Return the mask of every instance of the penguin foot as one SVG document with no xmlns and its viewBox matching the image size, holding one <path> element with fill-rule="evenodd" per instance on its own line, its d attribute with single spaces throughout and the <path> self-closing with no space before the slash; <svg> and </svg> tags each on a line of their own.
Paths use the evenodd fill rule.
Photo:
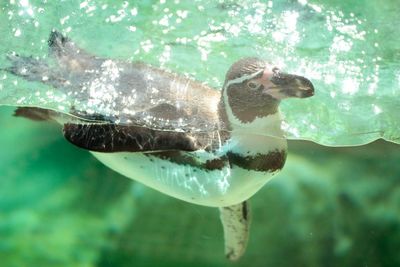
<svg viewBox="0 0 400 267">
<path fill-rule="evenodd" d="M 53 29 L 49 35 L 48 44 L 50 51 L 50 53 L 53 53 L 57 55 L 55 56 L 61 56 L 65 51 L 66 45 L 70 40 L 58 31 Z"/>
<path fill-rule="evenodd" d="M 28 57 L 19 55 L 14 53 L 7 54 L 7 59 L 11 62 L 11 66 L 3 69 L 4 70 L 18 76 L 22 77 L 27 80 L 32 81 L 39 81 L 44 82 L 48 76 L 50 69 L 48 65 L 42 61 L 31 56 Z"/>
<path fill-rule="evenodd" d="M 236 205 L 225 207 L 220 208 L 220 218 L 223 226 L 225 243 L 225 254 L 228 259 L 232 261 L 238 260 L 245 252 L 247 246 L 249 234 L 250 219 L 249 212 L 249 205 L 247 201 Z"/>
</svg>

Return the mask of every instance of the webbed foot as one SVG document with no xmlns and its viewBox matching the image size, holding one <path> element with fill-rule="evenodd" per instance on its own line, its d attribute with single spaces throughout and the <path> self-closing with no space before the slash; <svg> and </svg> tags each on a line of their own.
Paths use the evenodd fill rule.
<svg viewBox="0 0 400 267">
<path fill-rule="evenodd" d="M 246 201 L 239 204 L 231 206 L 219 208 L 221 221 L 223 226 L 225 243 L 225 254 L 228 259 L 232 261 L 238 260 L 245 252 L 247 245 L 249 233 L 250 220 L 249 207 L 249 203 Z"/>
</svg>

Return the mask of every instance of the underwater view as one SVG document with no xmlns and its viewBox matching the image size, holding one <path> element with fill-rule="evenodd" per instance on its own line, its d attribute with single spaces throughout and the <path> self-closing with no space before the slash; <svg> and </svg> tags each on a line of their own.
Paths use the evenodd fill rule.
<svg viewBox="0 0 400 267">
<path fill-rule="evenodd" d="M 93 1 L 0 0 L 0 222 L 0 267 L 39 266 L 109 267 L 154 266 L 400 266 L 400 35 L 398 31 L 400 7 L 398 0 L 369 1 L 309 0 L 230 1 L 226 0 Z"/>
</svg>

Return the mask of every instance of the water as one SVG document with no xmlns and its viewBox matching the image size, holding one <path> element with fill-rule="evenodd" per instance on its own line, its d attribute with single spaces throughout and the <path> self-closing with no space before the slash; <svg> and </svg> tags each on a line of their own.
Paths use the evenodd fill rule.
<svg viewBox="0 0 400 267">
<path fill-rule="evenodd" d="M 86 49 L 99 56 L 142 61 L 183 73 L 220 89 L 226 70 L 232 62 L 244 56 L 255 55 L 268 59 L 288 70 L 309 77 L 315 84 L 317 95 L 307 100 L 290 100 L 283 103 L 282 109 L 286 117 L 288 135 L 293 139 L 308 139 L 327 145 L 359 145 L 382 137 L 398 143 L 399 129 L 400 42 L 397 31 L 399 8 L 397 1 L 308 1 L 195 1 L 142 1 L 138 3 L 107 1 L 22 1 L 0 2 L 0 68 L 8 64 L 4 55 L 13 51 L 26 55 L 47 57 L 47 37 L 53 27 L 61 30 Z M 0 112 L 0 235 L 0 266 L 178 266 L 232 266 L 223 257 L 222 231 L 216 210 L 188 204 L 168 197 L 132 182 L 106 168 L 87 153 L 66 143 L 56 125 L 41 124 L 11 117 L 14 108 L 1 107 Z M 253 220 L 249 248 L 239 266 L 399 266 L 400 228 L 399 154 L 398 146 L 381 141 L 355 148 L 328 148 L 297 141 L 289 143 L 290 151 L 288 161 L 282 173 L 252 199 Z M 0 103 L 9 105 L 36 104 L 59 109 L 55 89 L 0 73 Z"/>
</svg>

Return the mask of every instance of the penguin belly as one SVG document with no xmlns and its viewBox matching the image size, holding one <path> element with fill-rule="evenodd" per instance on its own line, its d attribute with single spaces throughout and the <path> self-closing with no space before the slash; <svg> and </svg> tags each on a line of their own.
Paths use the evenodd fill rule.
<svg viewBox="0 0 400 267">
<path fill-rule="evenodd" d="M 115 171 L 125 176 L 170 196 L 189 202 L 200 205 L 215 207 L 222 207 L 234 205 L 249 199 L 253 195 L 267 182 L 271 179 L 276 172 L 269 172 L 249 170 L 233 165 L 228 164 L 218 169 L 208 170 L 191 166 L 186 164 L 180 164 L 143 153 L 131 153 L 127 152 L 105 153 L 92 151 L 91 153 L 104 164 Z M 210 157 L 210 153 L 205 151 L 201 152 L 186 152 L 188 155 L 192 153 L 199 157 Z"/>
</svg>

